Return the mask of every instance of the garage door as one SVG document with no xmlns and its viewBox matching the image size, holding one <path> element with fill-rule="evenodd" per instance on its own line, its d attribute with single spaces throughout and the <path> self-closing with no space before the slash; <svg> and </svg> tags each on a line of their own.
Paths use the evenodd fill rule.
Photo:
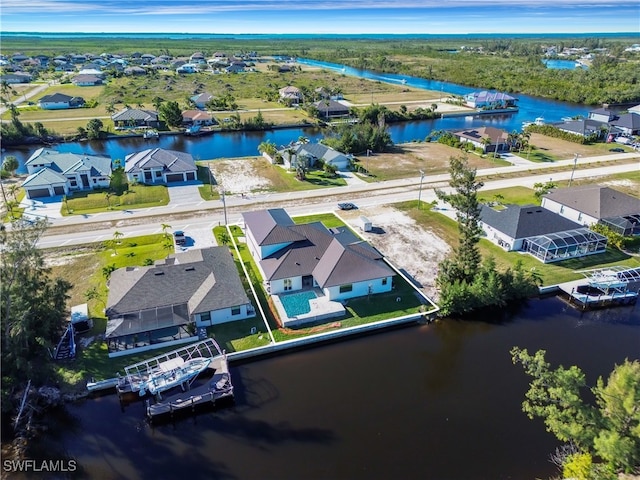
<svg viewBox="0 0 640 480">
<path fill-rule="evenodd" d="M 42 188 L 38 189 L 31 189 L 27 190 L 28 196 L 30 198 L 50 197 L 49 189 L 45 188 Z"/>
<path fill-rule="evenodd" d="M 183 177 L 184 178 L 182 174 L 170 174 L 166 175 L 167 182 L 170 182 L 183 181 Z"/>
<path fill-rule="evenodd" d="M 190 181 L 195 180 L 195 173 L 193 172 L 187 172 L 186 179 L 187 177 L 187 181 Z"/>
<path fill-rule="evenodd" d="M 65 194 L 64 187 L 60 186 L 54 186 L 54 195 L 63 195 Z"/>
</svg>

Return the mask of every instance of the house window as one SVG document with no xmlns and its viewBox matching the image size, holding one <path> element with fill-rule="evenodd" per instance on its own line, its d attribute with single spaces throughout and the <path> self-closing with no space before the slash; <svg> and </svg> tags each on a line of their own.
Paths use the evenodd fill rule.
<svg viewBox="0 0 640 480">
<path fill-rule="evenodd" d="M 386 277 L 384 278 L 383 278 L 381 283 L 384 287 L 385 284 L 386 286 L 388 282 L 388 278 Z"/>
<path fill-rule="evenodd" d="M 290 279 L 284 279 L 283 284 L 284 282 L 284 289 L 285 291 L 292 290 L 292 280 Z"/>
<path fill-rule="evenodd" d="M 156 177 L 161 177 L 162 173 L 161 171 L 156 171 L 155 174 Z"/>
<path fill-rule="evenodd" d="M 578 217 L 578 221 L 582 221 L 583 217 L 583 214 L 581 213 L 579 213 Z"/>
<path fill-rule="evenodd" d="M 235 316 L 236 315 L 240 315 L 241 311 L 241 308 L 239 307 L 235 307 L 231 309 L 231 314 Z"/>
<path fill-rule="evenodd" d="M 96 184 L 97 183 L 97 179 L 95 178 L 93 178 L 93 183 Z"/>
<path fill-rule="evenodd" d="M 353 288 L 352 284 L 344 284 L 346 285 L 341 285 L 339 288 L 339 292 L 342 293 L 352 292 Z"/>
<path fill-rule="evenodd" d="M 210 322 L 211 320 L 211 312 L 200 313 L 200 320 L 203 322 Z"/>
<path fill-rule="evenodd" d="M 561 206 L 560 208 L 560 212 L 561 214 L 564 213 L 564 206 Z"/>
</svg>

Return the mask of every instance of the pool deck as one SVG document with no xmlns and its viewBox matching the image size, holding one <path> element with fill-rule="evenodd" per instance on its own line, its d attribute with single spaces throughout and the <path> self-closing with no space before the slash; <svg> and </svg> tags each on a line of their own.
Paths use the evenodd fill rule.
<svg viewBox="0 0 640 480">
<path fill-rule="evenodd" d="M 312 289 L 317 298 L 309 300 L 310 312 L 292 317 L 289 317 L 283 305 L 279 295 L 272 295 L 273 303 L 284 327 L 299 326 L 308 323 L 341 316 L 346 315 L 346 310 L 343 305 L 339 302 L 329 300 L 319 288 Z M 298 293 L 311 290 L 302 290 L 285 294 Z"/>
</svg>

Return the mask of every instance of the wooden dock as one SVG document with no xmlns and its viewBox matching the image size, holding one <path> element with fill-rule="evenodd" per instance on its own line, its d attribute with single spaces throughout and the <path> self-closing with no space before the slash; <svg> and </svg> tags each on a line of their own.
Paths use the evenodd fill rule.
<svg viewBox="0 0 640 480">
<path fill-rule="evenodd" d="M 223 400 L 228 401 L 233 401 L 233 388 L 226 355 L 222 354 L 214 358 L 207 370 L 194 380 L 187 390 L 175 389 L 163 397 L 157 396 L 154 403 L 150 398 L 146 402 L 147 417 L 151 420 L 161 417 L 168 418 L 173 418 L 178 415 L 186 413 L 194 414 L 196 409 L 205 406 L 214 406 Z"/>
<path fill-rule="evenodd" d="M 614 306 L 631 305 L 636 304 L 640 291 L 640 268 L 622 268 L 611 267 L 603 269 L 586 270 L 579 272 L 585 275 L 586 279 L 563 283 L 557 286 L 567 295 L 569 304 L 577 306 L 583 309 L 592 308 L 602 308 Z"/>
</svg>

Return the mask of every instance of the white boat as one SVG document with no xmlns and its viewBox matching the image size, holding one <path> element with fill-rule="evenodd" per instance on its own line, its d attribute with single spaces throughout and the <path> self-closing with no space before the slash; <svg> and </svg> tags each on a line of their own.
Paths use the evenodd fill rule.
<svg viewBox="0 0 640 480">
<path fill-rule="evenodd" d="M 200 132 L 201 128 L 201 126 L 199 125 L 194 125 L 192 126 L 187 128 L 184 133 L 186 134 L 184 135 L 196 135 Z"/>
<path fill-rule="evenodd" d="M 538 117 L 532 122 L 523 122 L 522 126 L 525 127 L 532 125 L 536 125 L 538 126 L 545 125 L 545 119 L 542 117 Z"/>
<path fill-rule="evenodd" d="M 186 361 L 176 362 L 183 359 L 174 359 L 164 363 L 167 365 L 161 364 L 158 372 L 152 374 L 144 386 L 142 386 L 139 392 L 140 396 L 146 395 L 145 386 L 151 394 L 155 395 L 178 386 L 183 386 L 195 378 L 208 367 L 212 360 L 211 358 L 197 357 Z"/>
<path fill-rule="evenodd" d="M 143 138 L 148 139 L 152 139 L 157 138 L 159 137 L 159 133 L 155 130 L 148 130 L 143 133 Z"/>
</svg>

